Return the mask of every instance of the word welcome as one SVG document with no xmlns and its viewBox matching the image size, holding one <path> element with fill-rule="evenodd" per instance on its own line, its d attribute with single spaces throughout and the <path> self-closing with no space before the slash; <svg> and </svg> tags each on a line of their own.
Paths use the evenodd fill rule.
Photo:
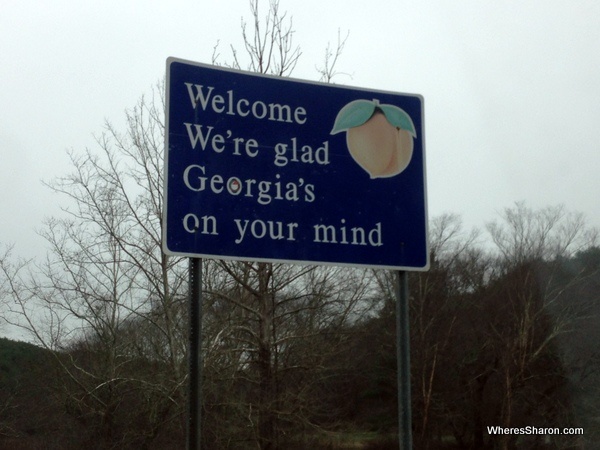
<svg viewBox="0 0 600 450">
<path fill-rule="evenodd" d="M 243 98 L 236 99 L 233 90 L 228 90 L 225 96 L 218 94 L 213 94 L 215 87 L 189 83 L 185 83 L 192 106 L 195 110 L 199 104 L 203 111 L 210 107 L 215 113 L 224 113 L 228 115 L 235 116 L 246 117 L 250 116 L 256 119 L 266 119 L 272 121 L 302 124 L 306 123 L 307 117 L 305 108 L 298 106 L 293 109 L 290 105 L 284 105 L 276 103 L 268 103 L 258 100 L 253 101 Z"/>
</svg>

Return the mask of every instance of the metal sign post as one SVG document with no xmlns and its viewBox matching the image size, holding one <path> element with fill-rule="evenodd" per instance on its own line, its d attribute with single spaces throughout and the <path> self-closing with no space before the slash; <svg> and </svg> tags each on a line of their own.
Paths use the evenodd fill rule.
<svg viewBox="0 0 600 450">
<path fill-rule="evenodd" d="M 189 376 L 188 423 L 187 446 L 188 450 L 199 450 L 201 447 L 201 417 L 202 395 L 201 389 L 202 381 L 201 333 L 202 331 L 202 260 L 199 258 L 189 258 L 189 265 L 189 370 L 190 378 Z"/>
<path fill-rule="evenodd" d="M 411 404 L 410 356 L 409 303 L 408 276 L 407 271 L 398 271 L 396 287 L 396 318 L 397 372 L 398 394 L 398 414 L 399 432 L 400 450 L 412 450 L 412 427 Z"/>
</svg>

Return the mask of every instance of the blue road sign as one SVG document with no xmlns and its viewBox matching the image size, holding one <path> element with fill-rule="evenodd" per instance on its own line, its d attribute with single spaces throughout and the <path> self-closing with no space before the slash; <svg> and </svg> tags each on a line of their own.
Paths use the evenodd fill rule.
<svg viewBox="0 0 600 450">
<path fill-rule="evenodd" d="M 168 58 L 167 63 L 164 228 L 163 250 L 168 254 L 185 256 L 243 260 L 341 265 L 409 270 L 426 270 L 428 266 L 427 219 L 422 96 L 349 87 L 255 74 Z"/>
</svg>

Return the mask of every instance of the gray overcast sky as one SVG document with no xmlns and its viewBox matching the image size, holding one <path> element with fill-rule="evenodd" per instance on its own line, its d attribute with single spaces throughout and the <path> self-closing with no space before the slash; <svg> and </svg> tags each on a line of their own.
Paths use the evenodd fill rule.
<svg viewBox="0 0 600 450">
<path fill-rule="evenodd" d="M 351 33 L 337 69 L 346 73 L 333 80 L 339 84 L 424 95 L 429 217 L 448 211 L 461 214 L 468 228 L 493 220 L 501 209 L 524 199 L 532 208 L 563 203 L 570 210 L 583 212 L 591 225 L 600 226 L 599 190 L 600 184 L 600 2 L 579 0 L 568 2 L 553 0 L 425 0 L 421 1 L 375 0 L 366 3 L 343 0 L 281 0 L 281 8 L 293 17 L 296 41 L 303 53 L 294 77 L 317 81 L 316 65 L 321 63 L 328 42 L 335 43 L 338 31 Z M 15 254 L 31 257 L 43 243 L 34 232 L 44 217 L 56 213 L 60 198 L 51 194 L 40 182 L 69 172 L 65 150 L 94 146 L 93 135 L 101 133 L 106 118 L 120 129 L 125 111 L 164 76 L 166 57 L 173 56 L 210 64 L 213 48 L 218 41 L 222 61 L 231 60 L 230 44 L 241 50 L 240 17 L 249 18 L 248 0 L 160 1 L 2 0 L 0 19 L 0 184 L 3 194 L 0 204 L 0 244 L 16 243 Z"/>
</svg>

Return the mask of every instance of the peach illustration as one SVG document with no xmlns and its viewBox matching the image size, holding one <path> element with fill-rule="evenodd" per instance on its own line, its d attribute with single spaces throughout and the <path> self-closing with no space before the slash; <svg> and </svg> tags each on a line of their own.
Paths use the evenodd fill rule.
<svg viewBox="0 0 600 450">
<path fill-rule="evenodd" d="M 347 132 L 347 146 L 353 158 L 372 178 L 383 177 L 390 177 L 398 174 L 406 168 L 411 159 L 413 150 L 413 140 L 408 131 L 399 129 L 390 124 L 383 113 L 377 111 L 365 124 L 350 128 Z"/>
<path fill-rule="evenodd" d="M 347 132 L 346 140 L 348 149 L 354 160 L 373 178 L 391 177 L 397 175 L 406 169 L 411 160 L 413 152 L 413 139 L 415 135 L 414 126 L 408 114 L 398 107 L 391 105 L 380 105 L 378 101 L 357 100 L 350 103 L 340 110 L 331 134 L 343 131 Z"/>
</svg>

